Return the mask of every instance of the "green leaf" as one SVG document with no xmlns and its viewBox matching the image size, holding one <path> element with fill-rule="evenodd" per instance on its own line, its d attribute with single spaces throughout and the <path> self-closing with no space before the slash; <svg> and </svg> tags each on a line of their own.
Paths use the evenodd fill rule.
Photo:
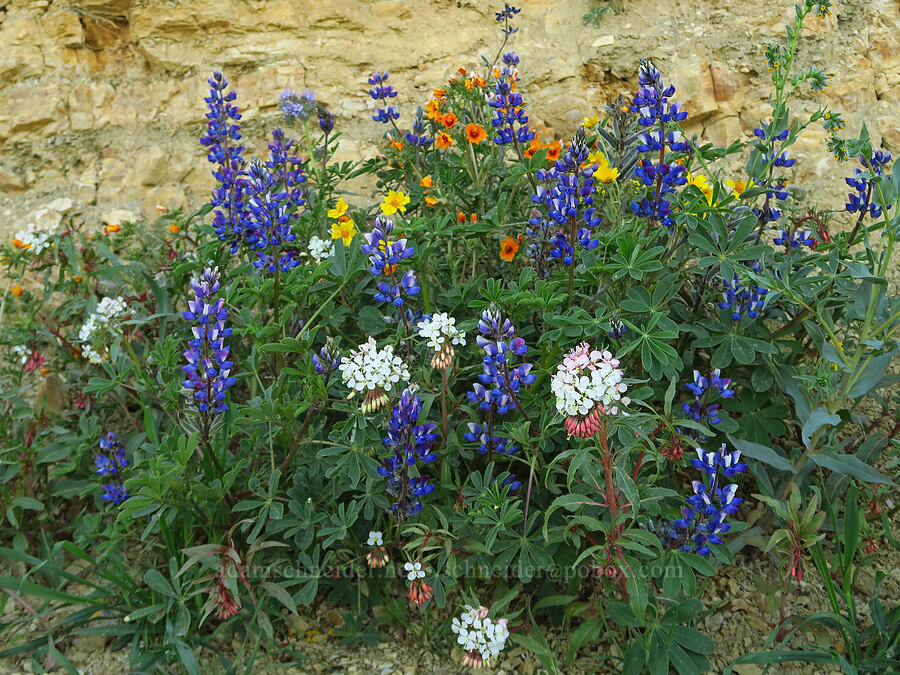
<svg viewBox="0 0 900 675">
<path fill-rule="evenodd" d="M 646 661 L 647 651 L 643 642 L 640 638 L 636 638 L 629 646 L 625 654 L 622 673 L 625 675 L 639 675 L 643 670 Z"/>
<path fill-rule="evenodd" d="M 848 391 L 848 396 L 852 398 L 859 398 L 867 394 L 880 383 L 886 374 L 893 358 L 895 354 L 892 352 L 877 357 L 871 358 L 865 366 L 860 374 Z"/>
<path fill-rule="evenodd" d="M 681 646 L 689 651 L 701 654 L 711 654 L 715 647 L 713 640 L 696 629 L 681 625 L 676 625 L 672 632 L 674 640 Z"/>
<path fill-rule="evenodd" d="M 790 461 L 771 448 L 741 439 L 735 438 L 730 435 L 728 437 L 732 445 L 744 455 L 773 467 L 779 470 L 795 473 L 794 468 Z"/>
<path fill-rule="evenodd" d="M 809 454 L 810 459 L 817 465 L 838 473 L 851 476 L 866 482 L 890 485 L 895 484 L 874 468 L 851 455 L 827 452 Z"/>
<path fill-rule="evenodd" d="M 172 598 L 177 597 L 169 582 L 155 569 L 149 569 L 144 576 L 144 581 L 149 587 L 163 595 Z"/>
<path fill-rule="evenodd" d="M 831 414 L 823 407 L 819 407 L 813 410 L 804 423 L 802 429 L 801 435 L 804 445 L 809 448 L 812 435 L 819 429 L 827 425 L 835 426 L 840 424 L 841 420 L 839 416 L 835 414 Z"/>
<path fill-rule="evenodd" d="M 16 497 L 11 500 L 13 505 L 23 509 L 41 511 L 45 509 L 42 503 L 36 499 L 29 497 Z"/>
<path fill-rule="evenodd" d="M 48 653 L 56 662 L 59 666 L 66 670 L 71 675 L 79 675 L 79 671 L 77 669 L 56 647 L 53 641 L 52 636 L 48 636 Z"/>
</svg>

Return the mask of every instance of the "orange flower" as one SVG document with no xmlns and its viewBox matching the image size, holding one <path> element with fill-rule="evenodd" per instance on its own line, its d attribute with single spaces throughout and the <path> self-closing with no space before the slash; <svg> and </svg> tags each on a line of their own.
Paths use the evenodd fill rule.
<svg viewBox="0 0 900 675">
<path fill-rule="evenodd" d="M 169 229 L 169 233 L 175 234 L 181 231 L 177 224 L 172 224 Z"/>
<path fill-rule="evenodd" d="M 465 224 L 466 220 L 466 214 L 462 212 L 458 212 L 457 217 L 458 222 L 461 224 Z"/>
<path fill-rule="evenodd" d="M 435 143 L 438 148 L 443 150 L 453 145 L 454 141 L 451 135 L 445 132 L 440 132 L 437 136 Z"/>
<path fill-rule="evenodd" d="M 472 223 L 476 223 L 478 221 L 478 217 L 476 213 L 471 213 L 470 216 L 470 220 Z"/>
<path fill-rule="evenodd" d="M 12 296 L 17 298 L 21 296 L 23 292 L 23 288 L 19 285 L 15 285 L 17 286 L 13 286 L 10 292 Z"/>
<path fill-rule="evenodd" d="M 477 144 L 483 141 L 487 138 L 487 132 L 482 126 L 472 123 L 466 125 L 465 130 L 466 137 L 469 142 L 473 144 Z"/>
<path fill-rule="evenodd" d="M 548 162 L 555 162 L 558 158 L 561 152 L 561 146 L 558 141 L 554 140 L 547 147 L 547 158 Z"/>
<path fill-rule="evenodd" d="M 473 89 L 474 84 L 472 79 L 466 79 L 464 84 L 465 84 L 466 89 L 470 91 Z"/>
<path fill-rule="evenodd" d="M 538 151 L 542 148 L 542 143 L 537 139 L 533 139 L 530 144 L 528 148 L 523 153 L 526 158 L 531 158 Z"/>
<path fill-rule="evenodd" d="M 119 232 L 120 230 L 120 224 L 113 223 L 103 227 L 103 234 L 107 235 Z"/>
<path fill-rule="evenodd" d="M 484 78 L 476 76 L 474 79 L 474 84 L 480 88 L 483 88 L 486 84 L 486 82 Z"/>
<path fill-rule="evenodd" d="M 13 238 L 12 243 L 16 248 L 25 249 L 26 249 L 30 248 L 30 244 L 26 244 L 17 238 Z"/>
<path fill-rule="evenodd" d="M 446 89 L 442 88 L 435 88 L 432 94 L 433 98 L 438 99 L 440 99 L 446 96 Z"/>
<path fill-rule="evenodd" d="M 509 262 L 511 262 L 519 249 L 520 244 L 517 240 L 509 236 L 507 236 L 501 243 L 500 253 L 499 255 L 500 259 Z"/>
<path fill-rule="evenodd" d="M 83 279 L 81 275 L 76 275 L 73 280 L 77 283 L 81 283 Z"/>
<path fill-rule="evenodd" d="M 458 67 L 457 72 L 461 75 L 465 76 L 467 71 L 466 70 L 464 67 Z"/>
<path fill-rule="evenodd" d="M 448 112 L 441 117 L 441 123 L 448 129 L 452 128 L 457 122 L 457 117 L 453 112 Z"/>
<path fill-rule="evenodd" d="M 436 198 L 432 197 L 425 197 L 424 201 L 427 206 L 432 207 L 436 205 L 437 205 L 438 201 Z"/>
<path fill-rule="evenodd" d="M 427 188 L 432 188 L 434 184 L 432 179 L 430 175 L 427 175 L 420 180 L 420 186 Z"/>
<path fill-rule="evenodd" d="M 390 143 L 391 147 L 399 151 L 403 149 L 403 144 L 402 142 L 391 139 Z"/>
<path fill-rule="evenodd" d="M 441 114 L 440 109 L 441 104 L 440 101 L 432 99 L 427 102 L 425 108 L 428 118 L 437 121 L 441 118 Z"/>
</svg>

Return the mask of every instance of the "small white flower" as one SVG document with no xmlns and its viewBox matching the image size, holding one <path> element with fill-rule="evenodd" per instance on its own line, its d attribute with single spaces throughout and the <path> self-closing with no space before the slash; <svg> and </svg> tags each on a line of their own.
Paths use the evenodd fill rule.
<svg viewBox="0 0 900 675">
<path fill-rule="evenodd" d="M 435 313 L 430 318 L 419 322 L 417 326 L 419 335 L 428 340 L 427 345 L 437 351 L 441 350 L 445 344 L 465 346 L 466 342 L 466 334 L 455 326 L 456 320 L 447 313 Z"/>
<path fill-rule="evenodd" d="M 383 534 L 379 531 L 370 531 L 368 536 L 367 543 L 370 546 L 383 546 Z"/>
<path fill-rule="evenodd" d="M 94 364 L 99 364 L 106 360 L 108 353 L 107 345 L 100 345 L 99 351 L 96 342 L 101 338 L 113 334 L 119 334 L 118 320 L 127 310 L 127 305 L 122 297 L 104 297 L 98 304 L 95 310 L 86 320 L 79 332 L 79 341 L 85 344 L 82 349 L 82 356 Z"/>
<path fill-rule="evenodd" d="M 406 578 L 410 581 L 423 578 L 425 577 L 425 572 L 422 568 L 421 563 L 417 562 L 414 563 L 406 562 L 404 568 L 408 573 Z"/>
<path fill-rule="evenodd" d="M 339 367 L 342 379 L 349 388 L 360 393 L 378 389 L 386 392 L 390 391 L 395 384 L 401 381 L 405 383 L 409 381 L 410 375 L 408 368 L 399 357 L 394 355 L 393 346 L 388 344 L 382 350 L 378 350 L 375 338 L 369 337 L 368 341 L 360 346 L 346 357 L 342 359 Z"/>
<path fill-rule="evenodd" d="M 11 352 L 21 365 L 25 365 L 28 361 L 32 354 L 32 350 L 30 350 L 27 346 L 21 345 L 16 345 L 11 348 Z"/>
<path fill-rule="evenodd" d="M 619 361 L 608 351 L 591 350 L 585 342 L 568 354 L 551 379 L 551 389 L 556 397 L 556 407 L 559 412 L 567 416 L 586 416 L 599 404 L 605 412 L 613 415 L 618 414 L 620 404 L 627 405 L 631 400 L 623 395 L 627 390 L 627 386 L 623 381 L 625 375 L 619 367 Z"/>
<path fill-rule="evenodd" d="M 334 241 L 330 240 L 325 240 L 317 236 L 312 236 L 309 241 L 308 245 L 309 255 L 313 262 L 318 264 L 331 257 L 334 253 Z"/>
<path fill-rule="evenodd" d="M 505 646 L 506 641 L 509 635 L 506 618 L 494 621 L 488 617 L 489 610 L 482 606 L 475 608 L 467 605 L 464 612 L 459 617 L 452 620 L 451 627 L 452 632 L 458 635 L 457 641 L 466 652 L 477 652 L 484 662 L 498 656 Z"/>
</svg>

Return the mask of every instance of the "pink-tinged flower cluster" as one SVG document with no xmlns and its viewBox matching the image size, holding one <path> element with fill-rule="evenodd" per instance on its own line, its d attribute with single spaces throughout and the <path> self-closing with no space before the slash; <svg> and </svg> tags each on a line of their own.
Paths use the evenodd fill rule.
<svg viewBox="0 0 900 675">
<path fill-rule="evenodd" d="M 627 389 L 619 362 L 609 351 L 592 349 L 587 343 L 583 343 L 566 355 L 551 380 L 551 389 L 556 397 L 556 409 L 566 417 L 565 424 L 569 435 L 587 438 L 596 434 L 600 429 L 603 415 L 616 415 L 620 413 L 620 405 L 629 405 L 630 399 L 623 395 Z"/>
<path fill-rule="evenodd" d="M 465 610 L 459 618 L 454 618 L 451 625 L 451 630 L 458 636 L 457 641 L 464 649 L 463 665 L 476 669 L 480 668 L 489 660 L 498 656 L 505 646 L 509 633 L 507 626 L 507 619 L 492 620 L 489 616 L 489 611 L 485 606 L 474 607 L 466 605 Z"/>
</svg>

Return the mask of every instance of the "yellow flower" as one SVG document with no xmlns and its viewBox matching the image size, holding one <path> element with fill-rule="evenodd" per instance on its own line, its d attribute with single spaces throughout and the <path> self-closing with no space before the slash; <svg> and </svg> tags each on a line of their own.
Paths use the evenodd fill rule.
<svg viewBox="0 0 900 675">
<path fill-rule="evenodd" d="M 688 172 L 686 176 L 688 185 L 692 185 L 700 190 L 706 198 L 707 202 L 711 207 L 713 198 L 713 189 L 705 175 L 700 174 L 695 176 Z"/>
<path fill-rule="evenodd" d="M 610 183 L 616 180 L 619 175 L 619 171 L 616 167 L 611 167 L 603 152 L 597 151 L 589 154 L 587 162 L 589 165 L 597 163 L 598 167 L 594 174 L 594 178 L 604 183 Z"/>
<path fill-rule="evenodd" d="M 734 196 L 739 198 L 746 190 L 756 186 L 755 182 L 751 179 L 749 183 L 743 180 L 734 181 L 730 179 L 726 179 L 726 185 L 732 189 Z"/>
<path fill-rule="evenodd" d="M 382 212 L 386 215 L 390 215 L 399 211 L 402 213 L 406 211 L 406 206 L 410 201 L 410 197 L 406 195 L 401 191 L 390 190 L 385 198 L 381 208 Z"/>
<path fill-rule="evenodd" d="M 590 117 L 585 117 L 583 121 L 583 126 L 588 129 L 595 127 L 598 124 L 599 118 L 598 116 L 592 116 Z"/>
<path fill-rule="evenodd" d="M 339 198 L 335 207 L 327 212 L 327 216 L 330 218 L 337 219 L 341 218 L 348 210 L 348 204 L 341 198 Z"/>
<path fill-rule="evenodd" d="M 839 341 L 836 345 L 833 341 L 829 341 L 829 343 L 836 348 L 839 353 L 843 356 L 844 354 L 843 342 Z M 832 369 L 836 371 L 840 369 L 840 365 L 832 363 Z"/>
<path fill-rule="evenodd" d="M 349 247 L 357 231 L 353 222 L 353 221 L 348 218 L 332 224 L 331 231 L 331 239 L 341 239 L 345 247 Z"/>
</svg>

